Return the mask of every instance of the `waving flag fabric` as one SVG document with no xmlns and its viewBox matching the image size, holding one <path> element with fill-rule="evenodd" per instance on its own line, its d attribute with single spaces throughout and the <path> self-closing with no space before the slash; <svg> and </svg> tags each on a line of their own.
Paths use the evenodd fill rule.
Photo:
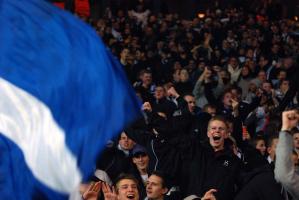
<svg viewBox="0 0 299 200">
<path fill-rule="evenodd" d="M 42 0 L 0 0 L 0 163 L 0 199 L 63 199 L 68 198 L 69 194 L 76 189 L 82 180 L 86 180 L 93 171 L 95 161 L 105 142 L 123 129 L 125 125 L 136 118 L 139 114 L 139 103 L 118 62 L 107 49 L 93 30 L 78 19 Z"/>
</svg>

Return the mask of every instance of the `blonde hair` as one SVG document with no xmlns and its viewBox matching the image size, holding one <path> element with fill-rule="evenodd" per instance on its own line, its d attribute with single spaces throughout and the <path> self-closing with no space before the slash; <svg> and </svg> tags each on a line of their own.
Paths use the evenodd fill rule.
<svg viewBox="0 0 299 200">
<path fill-rule="evenodd" d="M 217 115 L 213 117 L 209 120 L 208 125 L 208 130 L 210 127 L 211 122 L 216 121 L 220 121 L 224 123 L 226 127 L 227 131 L 229 128 L 228 122 L 226 118 L 220 115 Z"/>
</svg>

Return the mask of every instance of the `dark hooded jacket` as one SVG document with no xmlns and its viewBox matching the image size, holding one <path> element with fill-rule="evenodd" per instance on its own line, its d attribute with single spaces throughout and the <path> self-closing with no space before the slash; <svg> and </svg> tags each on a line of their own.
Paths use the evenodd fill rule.
<svg viewBox="0 0 299 200">
<path fill-rule="evenodd" d="M 215 194 L 217 200 L 232 200 L 235 194 L 240 183 L 241 165 L 242 165 L 240 159 L 233 154 L 231 150 L 227 147 L 223 150 L 215 152 L 209 144 L 203 144 L 198 142 L 198 140 L 194 140 L 192 141 L 198 144 L 191 144 L 187 145 L 191 148 L 192 159 L 190 161 L 189 179 L 188 184 L 185 191 L 183 191 L 185 197 L 194 194 L 198 196 L 203 196 L 205 192 L 211 189 L 215 189 L 218 191 Z"/>
<path fill-rule="evenodd" d="M 244 174 L 244 186 L 238 194 L 235 199 L 236 200 L 282 200 L 284 199 L 281 193 L 281 186 L 275 181 L 274 176 L 273 170 L 268 166 L 270 165 L 265 165 L 263 166 L 255 169 L 251 171 Z"/>
<path fill-rule="evenodd" d="M 148 172 L 150 173 L 156 170 L 162 171 L 168 176 L 170 180 L 173 184 L 177 184 L 179 181 L 177 178 L 178 171 L 180 158 L 179 153 L 176 149 L 176 145 L 179 143 L 179 139 L 174 138 L 171 136 L 176 135 L 169 121 L 158 116 L 154 114 L 156 116 L 148 118 L 149 122 L 151 128 L 143 129 L 145 128 L 140 128 L 136 129 L 135 127 L 139 127 L 136 124 L 126 129 L 125 133 L 126 132 L 128 136 L 137 143 L 145 147 L 146 148 L 150 159 Z M 156 131 L 152 131 L 153 128 Z"/>
</svg>

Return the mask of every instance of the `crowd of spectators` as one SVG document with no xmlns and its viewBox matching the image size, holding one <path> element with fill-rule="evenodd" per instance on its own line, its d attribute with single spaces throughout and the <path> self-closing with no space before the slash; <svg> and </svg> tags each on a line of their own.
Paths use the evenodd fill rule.
<svg viewBox="0 0 299 200">
<path fill-rule="evenodd" d="M 276 17 L 271 1 L 262 1 L 252 10 L 242 7 L 231 7 L 227 8 L 213 7 L 190 20 L 184 19 L 175 13 L 152 13 L 150 1 L 134 1 L 130 8 L 124 9 L 107 8 L 102 18 L 90 22 L 107 46 L 119 60 L 125 71 L 129 80 L 143 103 L 142 109 L 143 117 L 123 131 L 117 139 L 109 144 L 98 160 L 95 176 L 105 183 L 103 187 L 105 199 L 115 198 L 121 189 L 119 175 L 125 176 L 133 185 L 125 199 L 196 199 L 239 200 L 252 199 L 269 200 L 298 198 L 291 189 L 277 182 L 274 177 L 276 154 L 276 147 L 279 142 L 279 132 L 281 128 L 281 114 L 284 110 L 298 107 L 299 69 L 298 65 L 299 51 L 299 23 L 295 20 Z M 292 158 L 291 167 L 298 171 L 299 134 L 298 119 L 296 124 L 281 134 L 291 134 L 293 138 Z M 116 182 L 116 192 L 109 187 Z M 136 194 L 134 187 L 139 189 Z"/>
</svg>

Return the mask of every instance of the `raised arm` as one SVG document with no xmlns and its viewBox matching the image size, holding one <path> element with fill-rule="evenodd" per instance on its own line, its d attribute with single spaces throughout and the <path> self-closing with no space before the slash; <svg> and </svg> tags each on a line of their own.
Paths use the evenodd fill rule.
<svg viewBox="0 0 299 200">
<path fill-rule="evenodd" d="M 290 130 L 298 125 L 299 113 L 294 110 L 283 112 L 282 119 L 282 123 L 283 123 L 281 131 L 279 136 L 279 140 L 276 151 L 275 173 L 275 177 L 277 181 L 281 183 L 295 199 L 299 199 L 299 175 L 295 171 L 294 164 L 291 158 L 293 147 L 293 139 L 291 133 L 290 135 Z"/>
<path fill-rule="evenodd" d="M 205 96 L 204 91 L 204 85 L 205 83 L 209 83 L 210 81 L 211 76 L 212 74 L 211 70 L 210 70 L 206 67 L 203 72 L 198 79 L 194 87 L 193 92 L 193 93 L 195 97 L 195 99 L 198 99 L 201 98 L 204 94 Z"/>
</svg>

